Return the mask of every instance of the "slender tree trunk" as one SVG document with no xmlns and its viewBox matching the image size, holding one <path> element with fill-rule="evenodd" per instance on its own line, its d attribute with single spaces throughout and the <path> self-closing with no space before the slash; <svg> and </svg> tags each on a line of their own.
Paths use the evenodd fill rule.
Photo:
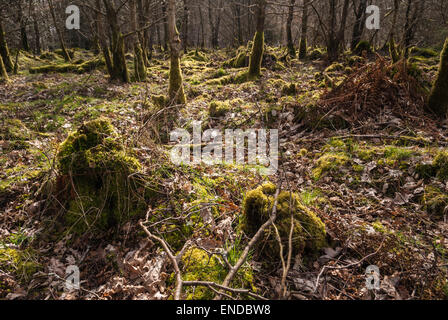
<svg viewBox="0 0 448 320">
<path fill-rule="evenodd" d="M 205 47 L 205 38 L 204 21 L 203 14 L 201 6 L 198 6 L 198 8 L 200 19 L 201 38 L 201 40 L 200 47 L 203 48 Z"/>
<path fill-rule="evenodd" d="M 169 0 L 167 9 L 168 13 L 167 18 L 170 49 L 170 66 L 169 89 L 169 98 L 171 103 L 173 102 L 177 104 L 186 104 L 186 98 L 184 93 L 182 73 L 180 63 L 181 42 L 178 31 L 176 25 L 176 9 L 175 0 Z"/>
<path fill-rule="evenodd" d="M 4 31 L 3 26 L 2 20 L 0 18 L 0 54 L 2 57 L 5 68 L 7 72 L 9 72 L 13 71 L 13 63 L 11 58 Z"/>
<path fill-rule="evenodd" d="M 393 63 L 396 63 L 399 59 L 399 54 L 396 46 L 394 36 L 395 38 L 395 31 L 398 14 L 399 8 L 399 0 L 394 0 L 394 10 L 392 22 L 392 27 L 389 36 L 389 53 Z"/>
<path fill-rule="evenodd" d="M 41 47 L 41 39 L 39 27 L 37 18 L 34 6 L 33 7 L 33 25 L 35 37 L 35 53 L 39 55 L 40 55 L 42 50 Z"/>
<path fill-rule="evenodd" d="M 292 29 L 292 24 L 294 16 L 294 9 L 296 0 L 290 0 L 290 2 L 288 10 L 288 16 L 286 25 L 287 43 L 288 51 L 291 57 L 296 57 L 296 51 L 293 40 Z"/>
<path fill-rule="evenodd" d="M 361 41 L 362 35 L 364 31 L 365 21 L 365 16 L 367 5 L 367 0 L 360 0 L 359 6 L 358 7 L 355 13 L 355 22 L 353 28 L 351 46 L 352 53 L 353 52 L 360 41 Z"/>
<path fill-rule="evenodd" d="M 302 13 L 302 17 L 301 36 L 299 48 L 299 59 L 305 59 L 307 55 L 307 43 L 308 23 L 308 12 L 309 0 L 304 0 L 303 4 Z"/>
<path fill-rule="evenodd" d="M 134 47 L 134 76 L 136 81 L 145 81 L 147 76 L 146 66 L 144 60 L 142 47 L 140 42 L 140 38 L 137 31 L 138 30 L 137 23 L 137 13 L 136 9 L 137 7 L 136 0 L 130 0 L 131 22 L 131 27 L 134 32 L 131 37 L 131 41 Z"/>
<path fill-rule="evenodd" d="M 71 61 L 70 55 L 69 54 L 66 48 L 62 32 L 59 27 L 55 13 L 53 2 L 53 0 L 47 0 L 50 8 L 50 12 L 54 23 L 54 26 L 58 35 L 59 40 L 60 42 L 62 53 L 64 58 L 67 62 Z"/>
<path fill-rule="evenodd" d="M 257 24 L 253 44 L 252 50 L 250 58 L 248 76 L 250 78 L 256 78 L 261 76 L 261 68 L 264 51 L 264 35 L 265 17 L 266 17 L 265 13 L 267 4 L 266 0 L 258 0 Z"/>
<path fill-rule="evenodd" d="M 183 43 L 183 48 L 186 53 L 188 45 L 189 20 L 189 11 L 188 0 L 183 0 L 184 9 L 183 16 L 183 26 L 182 24 L 183 32 Z"/>
<path fill-rule="evenodd" d="M 163 18 L 164 24 L 163 22 L 164 30 L 164 42 L 163 47 L 166 52 L 168 50 L 169 34 L 169 30 L 168 32 L 169 26 L 168 27 L 167 9 L 167 5 L 166 0 L 164 0 L 162 3 L 162 12 Z"/>
</svg>

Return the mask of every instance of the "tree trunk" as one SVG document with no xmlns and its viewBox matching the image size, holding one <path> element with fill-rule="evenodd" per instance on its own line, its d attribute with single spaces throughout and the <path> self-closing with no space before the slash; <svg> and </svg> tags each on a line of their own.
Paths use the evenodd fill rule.
<svg viewBox="0 0 448 320">
<path fill-rule="evenodd" d="M 302 11 L 302 26 L 300 43 L 299 48 L 299 59 L 305 59 L 307 55 L 307 43 L 308 23 L 308 12 L 309 0 L 304 0 Z"/>
<path fill-rule="evenodd" d="M 54 26 L 58 35 L 58 36 L 60 43 L 62 52 L 64 59 L 68 62 L 72 61 L 71 60 L 70 56 L 66 48 L 64 41 L 62 32 L 59 27 L 55 13 L 54 7 L 53 4 L 53 0 L 47 0 L 50 8 L 50 12 L 54 23 Z"/>
<path fill-rule="evenodd" d="M 286 26 L 287 39 L 287 43 L 288 51 L 291 57 L 295 58 L 296 56 L 296 51 L 293 40 L 292 31 L 292 24 L 294 16 L 294 9 L 296 0 L 290 0 L 290 2 L 288 10 L 288 16 Z"/>
<path fill-rule="evenodd" d="M 169 34 L 169 30 L 168 32 L 169 26 L 168 27 L 167 9 L 167 5 L 166 0 L 162 2 L 162 12 L 163 18 L 164 24 L 163 22 L 164 30 L 164 42 L 163 47 L 166 52 L 168 50 Z"/>
<path fill-rule="evenodd" d="M 184 93 L 183 84 L 182 71 L 181 73 L 180 61 L 181 41 L 179 35 L 176 25 L 176 11 L 175 0 L 169 0 L 167 9 L 168 13 L 167 18 L 170 49 L 170 65 L 169 88 L 169 97 L 170 103 L 182 104 L 186 104 L 186 98 Z"/>
<path fill-rule="evenodd" d="M 448 38 L 447 38 L 441 55 L 441 59 L 438 73 L 437 78 L 433 86 L 428 102 L 428 106 L 429 110 L 433 112 L 438 116 L 445 120 L 448 110 Z"/>
<path fill-rule="evenodd" d="M 42 50 L 41 47 L 41 40 L 40 33 L 37 16 L 35 6 L 34 7 L 34 2 L 31 2 L 32 8 L 32 12 L 33 24 L 35 39 L 35 53 L 38 55 L 40 55 Z"/>
<path fill-rule="evenodd" d="M 8 74 L 6 70 L 5 64 L 4 64 L 2 56 L 0 54 L 0 74 L 4 80 L 4 81 L 9 82 L 9 78 Z"/>
<path fill-rule="evenodd" d="M 134 32 L 131 37 L 131 41 L 134 47 L 134 76 L 136 81 L 145 81 L 147 76 L 147 72 L 144 58 L 142 46 L 140 42 L 140 38 L 137 31 L 138 30 L 137 23 L 137 13 L 136 9 L 137 7 L 136 0 L 131 0 L 130 4 L 131 22 L 131 27 Z"/>
<path fill-rule="evenodd" d="M 367 0 L 360 0 L 359 6 L 355 12 L 355 22 L 353 28 L 352 36 L 351 47 L 352 53 L 361 40 L 363 32 L 364 32 L 365 20 L 365 15 L 367 7 Z"/>
<path fill-rule="evenodd" d="M 400 55 L 396 46 L 394 36 L 395 38 L 395 31 L 398 14 L 399 8 L 399 0 L 394 0 L 394 11 L 393 15 L 391 31 L 390 30 L 388 45 L 389 43 L 389 53 L 393 63 L 396 63 L 399 59 Z"/>
<path fill-rule="evenodd" d="M 10 54 L 8 46 L 6 40 L 2 21 L 0 18 L 0 54 L 2 57 L 5 68 L 7 72 L 9 72 L 13 71 L 13 63 Z"/>
<path fill-rule="evenodd" d="M 183 0 L 184 9 L 183 16 L 183 23 L 182 27 L 183 31 L 183 35 L 182 39 L 183 48 L 186 53 L 188 45 L 189 20 L 189 11 L 188 0 Z"/>
<path fill-rule="evenodd" d="M 119 27 L 118 16 L 116 10 L 112 1 L 106 0 L 102 0 L 106 8 L 106 16 L 109 23 L 112 39 L 111 43 L 112 51 L 112 69 L 111 80 L 119 80 L 126 83 L 131 81 L 130 79 L 126 64 L 125 51 L 124 38 L 121 32 Z"/>
<path fill-rule="evenodd" d="M 257 24 L 253 44 L 252 50 L 250 58 L 248 75 L 249 79 L 252 78 L 257 78 L 261 76 L 261 69 L 262 61 L 264 50 L 264 35 L 265 17 L 266 17 L 265 13 L 267 4 L 266 0 L 258 0 Z"/>
</svg>

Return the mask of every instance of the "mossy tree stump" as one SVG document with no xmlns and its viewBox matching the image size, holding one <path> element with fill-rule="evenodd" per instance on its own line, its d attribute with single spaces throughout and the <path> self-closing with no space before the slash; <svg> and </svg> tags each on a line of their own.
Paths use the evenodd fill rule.
<svg viewBox="0 0 448 320">
<path fill-rule="evenodd" d="M 284 248 L 283 253 L 287 254 L 288 243 L 291 226 L 291 216 L 293 223 L 292 251 L 294 255 L 302 253 L 306 251 L 314 253 L 326 245 L 326 235 L 325 226 L 319 217 L 302 203 L 299 196 L 295 193 L 283 191 L 279 193 L 277 208 L 277 218 L 274 223 L 278 230 L 282 245 Z M 241 228 L 248 236 L 252 237 L 257 231 L 270 217 L 275 199 L 274 196 L 276 189 L 275 184 L 267 183 L 247 193 L 243 206 L 244 207 Z M 263 238 L 258 247 L 261 255 L 274 259 L 278 259 L 280 255 L 280 247 L 273 228 L 266 230 Z"/>
<path fill-rule="evenodd" d="M 83 124 L 63 142 L 57 155 L 58 168 L 60 173 L 58 180 L 59 188 L 65 188 L 63 201 L 67 203 L 64 221 L 70 231 L 81 234 L 89 230 L 105 230 L 119 225 L 129 217 L 137 214 L 145 208 L 139 208 L 141 198 L 135 196 L 137 188 L 142 188 L 142 183 L 137 179 L 137 174 L 141 167 L 137 159 L 127 154 L 124 146 L 120 143 L 118 134 L 107 119 L 101 118 Z"/>
</svg>

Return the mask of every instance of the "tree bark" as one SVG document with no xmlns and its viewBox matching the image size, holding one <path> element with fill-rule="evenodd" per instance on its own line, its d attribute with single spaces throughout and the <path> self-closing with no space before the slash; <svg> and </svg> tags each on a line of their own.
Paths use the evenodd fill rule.
<svg viewBox="0 0 448 320">
<path fill-rule="evenodd" d="M 367 7 L 367 0 L 360 0 L 359 6 L 358 7 L 355 11 L 355 22 L 353 28 L 351 46 L 351 50 L 354 51 L 356 47 L 361 40 L 365 25 L 365 15 Z"/>
<path fill-rule="evenodd" d="M 309 0 L 304 0 L 303 4 L 302 13 L 302 19 L 301 36 L 299 48 L 299 59 L 305 59 L 307 55 L 307 43 L 308 23 L 308 12 Z"/>
<path fill-rule="evenodd" d="M 248 74 L 249 78 L 256 78 L 261 76 L 261 68 L 264 51 L 264 32 L 266 13 L 266 7 L 267 3 L 266 0 L 258 0 L 257 23 L 255 35 L 254 37 L 252 50 L 250 58 Z"/>
<path fill-rule="evenodd" d="M 131 81 L 128 72 L 126 63 L 125 52 L 124 39 L 119 27 L 118 16 L 117 12 L 112 1 L 107 0 L 103 0 L 103 3 L 106 9 L 106 16 L 109 23 L 112 39 L 111 43 L 112 51 L 112 69 L 111 80 L 119 80 L 126 83 Z"/>
<path fill-rule="evenodd" d="M 5 33 L 3 27 L 2 19 L 0 19 L 0 54 L 2 57 L 5 68 L 7 72 L 9 72 L 13 71 L 13 63 L 10 54 L 7 42 L 6 41 Z"/>
<path fill-rule="evenodd" d="M 183 81 L 180 63 L 181 39 L 180 41 L 179 33 L 176 26 L 176 9 L 175 0 L 169 0 L 168 3 L 167 14 L 168 12 L 167 18 L 169 39 L 170 49 L 170 66 L 169 89 L 169 95 L 170 103 L 185 104 L 186 100 L 183 87 Z"/>
<path fill-rule="evenodd" d="M 286 26 L 287 39 L 287 43 L 288 51 L 291 57 L 295 58 L 296 56 L 296 51 L 293 40 L 292 31 L 292 24 L 294 16 L 294 9 L 296 0 L 290 0 L 290 2 L 288 10 L 288 16 Z"/>
</svg>

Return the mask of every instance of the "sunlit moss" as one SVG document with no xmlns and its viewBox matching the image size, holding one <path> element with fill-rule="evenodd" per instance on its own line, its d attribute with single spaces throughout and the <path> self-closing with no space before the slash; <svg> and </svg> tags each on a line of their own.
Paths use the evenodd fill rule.
<svg viewBox="0 0 448 320">
<path fill-rule="evenodd" d="M 292 242 L 294 254 L 303 253 L 305 249 L 311 252 L 316 252 L 326 244 L 326 233 L 324 223 L 308 208 L 302 202 L 299 195 L 283 191 L 278 195 L 277 214 L 277 218 L 275 222 L 283 246 L 287 247 L 291 224 L 291 215 L 293 223 L 293 235 Z M 274 203 L 274 197 L 276 186 L 271 183 L 267 183 L 247 193 L 243 204 L 244 212 L 241 224 L 241 229 L 250 236 L 254 235 L 264 222 L 268 220 L 271 214 Z M 266 231 L 264 237 L 259 246 L 261 254 L 275 258 L 279 257 L 279 244 L 272 228 Z"/>
</svg>

